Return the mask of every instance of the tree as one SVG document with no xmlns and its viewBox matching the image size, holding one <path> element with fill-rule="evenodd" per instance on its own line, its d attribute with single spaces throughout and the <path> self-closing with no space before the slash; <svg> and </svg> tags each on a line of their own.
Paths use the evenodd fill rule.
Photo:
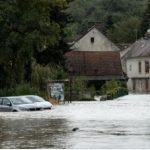
<svg viewBox="0 0 150 150">
<path fill-rule="evenodd" d="M 31 79 L 27 76 L 30 74 L 31 60 L 33 56 L 36 56 L 36 53 L 40 53 L 48 50 L 50 51 L 49 55 L 49 59 L 53 58 L 57 52 L 58 49 L 54 48 L 58 46 L 60 47 L 61 41 L 63 41 L 62 36 L 62 29 L 65 24 L 63 24 L 63 21 L 57 21 L 65 18 L 63 14 L 62 10 L 66 8 L 69 1 L 65 0 L 24 0 L 0 0 L 0 26 L 1 30 L 0 31 L 0 66 L 2 73 L 7 75 L 3 77 L 3 81 L 7 81 L 4 84 L 9 87 L 13 87 L 18 84 L 24 81 L 24 75 L 27 80 Z M 62 49 L 60 49 L 59 54 L 63 55 Z M 27 72 L 26 69 L 30 69 Z M 49 62 L 53 61 L 50 60 Z M 26 71 L 26 76 L 25 74 Z"/>
<path fill-rule="evenodd" d="M 123 21 L 115 24 L 114 23 L 113 28 L 109 29 L 107 34 L 110 39 L 113 39 L 114 42 L 119 43 L 131 43 L 135 41 L 136 39 L 137 41 L 139 28 L 140 26 L 140 22 L 138 18 L 136 17 L 130 17 L 127 21 Z"/>
<path fill-rule="evenodd" d="M 141 25 L 141 36 L 144 36 L 146 32 L 150 27 L 150 0 L 148 0 L 147 5 L 147 7 L 145 12 L 143 16 L 143 19 Z"/>
<path fill-rule="evenodd" d="M 106 33 L 111 31 L 108 30 L 112 30 L 112 28 L 122 22 L 131 22 L 131 17 L 136 18 L 139 20 L 140 23 L 146 4 L 147 0 L 91 0 L 76 0 L 71 3 L 70 2 L 70 6 L 67 10 L 68 13 L 71 14 L 75 22 L 75 25 L 74 23 L 70 25 L 70 29 L 74 31 L 74 34 L 71 36 L 75 36 L 74 37 L 83 33 L 87 31 L 87 23 L 90 21 L 103 21 L 106 25 Z M 119 41 L 119 40 L 120 37 L 118 37 L 117 41 L 121 42 L 123 41 Z M 135 22 L 133 18 L 133 24 L 134 26 Z M 136 39 L 135 38 L 130 41 L 131 42 Z M 129 28 L 128 31 L 131 31 Z M 110 39 L 113 41 L 113 38 Z M 124 28 L 128 28 L 128 26 Z M 110 37 L 115 37 L 113 36 L 112 36 Z M 115 32 L 114 35 L 116 34 Z"/>
</svg>

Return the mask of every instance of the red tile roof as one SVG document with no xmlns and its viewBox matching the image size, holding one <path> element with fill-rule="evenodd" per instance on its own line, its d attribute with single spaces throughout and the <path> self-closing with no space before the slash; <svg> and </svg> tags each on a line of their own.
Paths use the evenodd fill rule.
<svg viewBox="0 0 150 150">
<path fill-rule="evenodd" d="M 122 76 L 122 70 L 120 56 L 119 52 L 111 52 L 113 51 L 106 52 L 102 52 L 80 51 L 72 51 L 65 54 L 68 71 L 74 75 L 83 76 Z"/>
</svg>

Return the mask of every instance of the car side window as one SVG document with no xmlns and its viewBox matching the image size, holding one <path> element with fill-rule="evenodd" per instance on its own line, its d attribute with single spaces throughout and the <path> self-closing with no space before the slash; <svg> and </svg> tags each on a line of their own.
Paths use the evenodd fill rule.
<svg viewBox="0 0 150 150">
<path fill-rule="evenodd" d="M 0 98 L 0 105 L 2 105 L 2 98 Z"/>
<path fill-rule="evenodd" d="M 3 101 L 3 105 L 7 106 L 11 105 L 11 103 L 8 99 L 4 98 Z"/>
</svg>

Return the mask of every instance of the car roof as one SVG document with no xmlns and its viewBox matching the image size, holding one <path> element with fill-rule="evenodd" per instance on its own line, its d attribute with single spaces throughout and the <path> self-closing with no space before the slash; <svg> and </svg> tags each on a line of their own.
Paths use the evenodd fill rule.
<svg viewBox="0 0 150 150">
<path fill-rule="evenodd" d="M 19 97 L 32 96 L 38 96 L 36 95 L 19 95 L 17 96 L 4 96 L 0 97 L 1 98 L 12 98 Z"/>
<path fill-rule="evenodd" d="M 5 97 L 0 97 L 1 98 L 15 98 L 20 96 L 3 96 Z"/>
<path fill-rule="evenodd" d="M 38 96 L 36 95 L 22 95 L 26 97 L 31 96 Z"/>
<path fill-rule="evenodd" d="M 21 95 L 19 96 L 6 96 L 0 97 L 1 98 L 9 98 L 7 99 L 11 98 L 15 98 L 19 97 L 17 98 L 22 97 L 35 96 L 37 95 Z"/>
</svg>

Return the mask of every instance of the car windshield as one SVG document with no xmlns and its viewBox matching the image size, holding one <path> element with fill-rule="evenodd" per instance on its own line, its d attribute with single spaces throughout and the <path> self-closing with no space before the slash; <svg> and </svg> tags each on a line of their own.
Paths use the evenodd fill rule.
<svg viewBox="0 0 150 150">
<path fill-rule="evenodd" d="M 21 98 L 17 97 L 19 98 L 10 98 L 11 102 L 15 105 L 29 104 L 33 103 L 31 101 L 27 99 Z"/>
<path fill-rule="evenodd" d="M 37 96 L 27 96 L 26 98 L 30 100 L 31 102 L 32 100 L 32 103 L 38 102 L 42 102 L 46 101 L 42 98 Z"/>
</svg>

